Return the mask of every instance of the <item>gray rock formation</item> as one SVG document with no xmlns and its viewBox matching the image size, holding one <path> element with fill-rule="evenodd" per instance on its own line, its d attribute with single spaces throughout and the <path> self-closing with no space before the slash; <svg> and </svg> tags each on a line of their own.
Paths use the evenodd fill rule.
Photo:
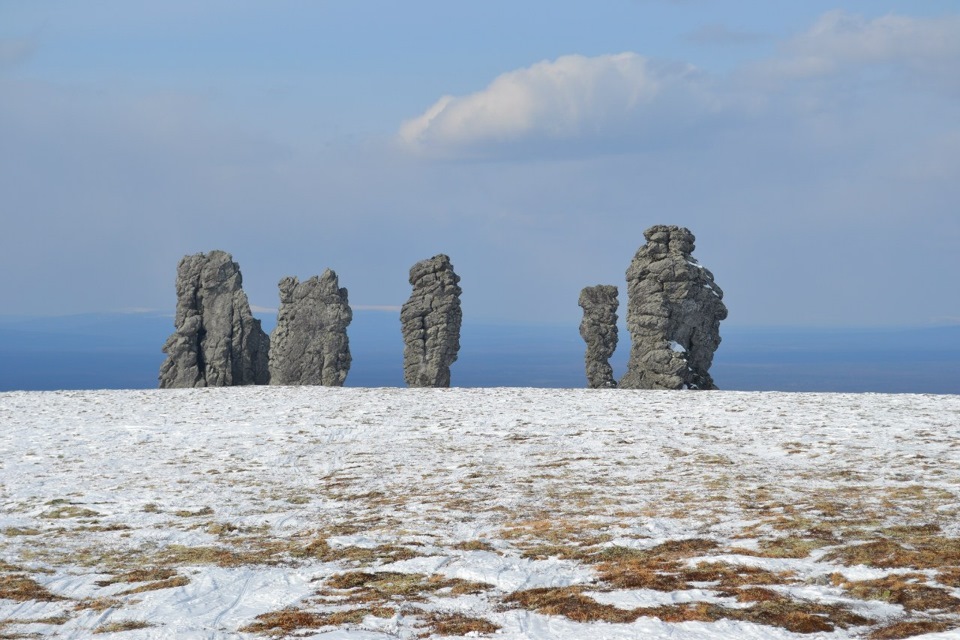
<svg viewBox="0 0 960 640">
<path fill-rule="evenodd" d="M 252 317 L 247 297 L 242 290 L 242 278 L 238 265 L 227 252 L 214 251 L 184 257 L 178 264 L 176 281 L 177 301 L 174 332 L 162 348 L 168 357 L 161 367 L 159 375 L 160 388 L 186 388 L 265 384 L 269 382 L 268 361 L 269 339 L 262 329 L 260 321 Z"/>
<path fill-rule="evenodd" d="M 405 345 L 404 354 L 404 376 L 409 387 L 450 387 L 450 365 L 457 359 L 462 315 L 459 297 L 462 291 L 458 284 L 461 279 L 454 272 L 448 256 L 441 254 L 427 260 L 417 262 L 410 270 L 409 281 L 413 288 L 412 294 L 401 310 L 402 333 Z"/>
<path fill-rule="evenodd" d="M 618 340 L 617 318 L 618 298 L 618 288 L 611 285 L 597 285 L 590 287 L 586 287 L 581 291 L 578 304 L 583 308 L 583 317 L 580 327 L 580 334 L 587 346 L 585 356 L 586 376 L 589 388 L 613 388 L 617 386 L 609 360 L 615 351 Z"/>
<path fill-rule="evenodd" d="M 348 302 L 347 288 L 339 288 L 337 274 L 328 268 L 320 277 L 315 276 L 301 283 L 296 277 L 286 277 L 279 282 L 280 304 L 276 327 L 271 335 L 271 347 L 269 357 L 270 383 L 274 385 L 309 385 L 342 386 L 347 376 L 351 362 L 348 339 L 346 329 L 352 319 L 352 312 Z"/>
<path fill-rule="evenodd" d="M 688 229 L 675 226 L 656 225 L 644 232 L 647 244 L 639 249 L 627 271 L 628 297 L 627 326 L 633 340 L 626 373 L 620 381 L 620 388 L 657 389 L 716 389 L 709 371 L 715 351 L 720 343 L 719 324 L 728 314 L 722 300 L 723 292 L 714 282 L 713 275 L 692 257 L 695 237 Z"/>
</svg>

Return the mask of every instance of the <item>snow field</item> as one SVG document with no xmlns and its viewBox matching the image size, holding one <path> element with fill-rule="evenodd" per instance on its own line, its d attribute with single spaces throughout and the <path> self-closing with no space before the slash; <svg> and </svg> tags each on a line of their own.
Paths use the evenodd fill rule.
<svg viewBox="0 0 960 640">
<path fill-rule="evenodd" d="M 959 637 L 960 619 L 960 396 L 511 389 L 363 389 L 248 387 L 163 391 L 25 392 L 0 395 L 0 634 L 49 637 L 218 638 L 281 636 L 357 639 L 490 636 L 501 638 L 828 638 Z"/>
</svg>

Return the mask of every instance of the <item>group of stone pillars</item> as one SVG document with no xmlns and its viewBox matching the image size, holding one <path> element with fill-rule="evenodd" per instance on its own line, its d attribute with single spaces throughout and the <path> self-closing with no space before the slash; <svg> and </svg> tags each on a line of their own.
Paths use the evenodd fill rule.
<svg viewBox="0 0 960 640">
<path fill-rule="evenodd" d="M 716 389 L 709 371 L 715 351 L 720 344 L 719 325 L 727 316 L 722 290 L 715 284 L 712 273 L 692 257 L 695 237 L 687 228 L 657 224 L 644 233 L 647 243 L 638 250 L 626 273 L 628 301 L 627 325 L 632 341 L 626 373 L 617 385 L 609 361 L 617 346 L 617 288 L 608 284 L 583 288 L 578 304 L 584 309 L 580 332 L 587 345 L 585 358 L 588 386 L 593 388 L 668 389 Z"/>
<path fill-rule="evenodd" d="M 177 266 L 175 330 L 162 348 L 167 357 L 159 372 L 160 388 L 185 388 L 258 384 L 343 386 L 352 361 L 346 330 L 352 319 L 347 290 L 339 287 L 336 273 L 330 269 L 303 282 L 291 276 L 279 281 L 280 301 L 276 327 L 269 338 L 262 329 L 260 321 L 253 318 L 237 264 L 227 252 L 216 251 L 184 257 Z M 414 291 L 401 312 L 404 353 L 404 376 L 410 387 L 447 387 L 450 383 L 450 366 L 457 358 L 461 320 L 459 279 L 446 255 L 438 255 L 413 265 L 409 279 Z"/>
<path fill-rule="evenodd" d="M 223 250 L 183 257 L 178 266 L 175 330 L 162 349 L 168 355 L 159 372 L 160 388 L 249 385 L 254 384 L 343 386 L 352 362 L 346 330 L 352 319 L 346 288 L 339 288 L 337 274 L 330 269 L 301 283 L 294 276 L 281 279 L 277 326 L 269 338 L 251 313 L 238 266 Z M 686 227 L 655 225 L 644 233 L 647 243 L 638 250 L 626 273 L 628 301 L 627 324 L 632 340 L 627 370 L 618 384 L 609 361 L 617 346 L 618 288 L 609 284 L 583 288 L 578 300 L 584 314 L 579 331 L 586 343 L 586 377 L 590 388 L 677 389 L 716 389 L 708 370 L 720 341 L 719 324 L 727 315 L 721 289 L 715 284 L 712 273 L 692 258 L 695 237 Z M 441 254 L 414 264 L 409 273 L 412 294 L 401 310 L 404 377 L 409 387 L 450 387 L 450 366 L 457 359 L 462 318 L 459 281 L 448 256 Z"/>
</svg>

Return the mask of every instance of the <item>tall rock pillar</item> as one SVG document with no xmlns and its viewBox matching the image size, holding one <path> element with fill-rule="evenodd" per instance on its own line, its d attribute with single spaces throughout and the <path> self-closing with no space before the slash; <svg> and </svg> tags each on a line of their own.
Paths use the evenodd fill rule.
<svg viewBox="0 0 960 640">
<path fill-rule="evenodd" d="M 177 301 L 174 332 L 162 348 L 168 357 L 160 367 L 159 388 L 185 388 L 265 384 L 269 382 L 268 361 L 269 339 L 262 329 L 260 321 L 253 318 L 247 297 L 242 288 L 242 277 L 238 265 L 227 252 L 214 251 L 184 257 L 178 264 L 176 281 Z"/>
<path fill-rule="evenodd" d="M 413 288 L 411 296 L 401 309 L 401 320 L 404 343 L 404 378 L 409 387 L 450 387 L 450 366 L 457 358 L 462 318 L 460 299 L 461 289 L 458 285 L 460 278 L 454 271 L 448 256 L 440 254 L 430 259 L 418 262 L 410 269 L 409 282 Z"/>
<path fill-rule="evenodd" d="M 712 273 L 692 258 L 695 237 L 688 229 L 676 226 L 656 225 L 644 232 L 647 243 L 639 249 L 626 273 L 628 290 L 627 326 L 631 336 L 632 344 L 626 373 L 620 381 L 620 388 L 653 389 L 716 389 L 709 371 L 715 351 L 720 344 L 719 325 L 727 316 L 722 290 L 715 284 Z"/>
<path fill-rule="evenodd" d="M 280 304 L 276 327 L 272 333 L 269 359 L 270 383 L 274 385 L 308 385 L 343 386 L 352 362 L 346 329 L 352 319 L 352 311 L 349 305 L 347 288 L 339 288 L 337 274 L 328 268 L 322 275 L 300 283 L 296 277 L 286 277 L 279 282 Z"/>
<path fill-rule="evenodd" d="M 584 288 L 580 294 L 578 304 L 583 310 L 583 317 L 580 327 L 580 334 L 586 343 L 585 363 L 588 388 L 613 388 L 617 386 L 609 360 L 615 352 L 618 340 L 617 316 L 618 300 L 618 288 L 611 285 L 598 285 Z"/>
</svg>

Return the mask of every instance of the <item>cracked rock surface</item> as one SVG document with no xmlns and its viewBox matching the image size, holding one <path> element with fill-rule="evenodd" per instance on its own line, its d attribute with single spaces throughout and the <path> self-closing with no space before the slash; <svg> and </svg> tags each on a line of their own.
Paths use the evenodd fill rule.
<svg viewBox="0 0 960 640">
<path fill-rule="evenodd" d="M 588 388 L 615 388 L 617 384 L 609 360 L 615 352 L 618 341 L 617 314 L 618 304 L 618 288 L 611 285 L 597 285 L 584 288 L 580 294 L 578 304 L 583 310 L 583 317 L 580 327 L 580 334 L 586 343 L 585 362 Z"/>
<path fill-rule="evenodd" d="M 408 387 L 450 387 L 450 365 L 457 359 L 462 318 L 460 302 L 461 289 L 458 284 L 461 278 L 454 272 L 449 256 L 438 254 L 432 258 L 418 262 L 410 269 L 409 282 L 413 288 L 411 295 L 401 310 L 401 320 L 404 343 L 404 377 Z"/>
<path fill-rule="evenodd" d="M 168 357 L 160 367 L 159 388 L 188 388 L 267 384 L 269 380 L 268 361 L 269 339 L 262 329 L 260 321 L 252 316 L 248 299 L 242 288 L 242 277 L 238 265 L 228 252 L 216 250 L 206 254 L 200 253 L 182 258 L 178 265 L 176 282 L 177 300 L 174 332 L 162 347 Z"/>
<path fill-rule="evenodd" d="M 626 372 L 620 382 L 620 388 L 651 389 L 717 389 L 709 373 L 714 354 L 720 343 L 719 324 L 728 314 L 722 301 L 723 292 L 714 282 L 713 274 L 692 257 L 695 237 L 687 228 L 657 224 L 644 233 L 647 243 L 639 249 L 626 273 L 628 290 L 627 327 L 631 335 L 631 349 Z"/>
<path fill-rule="evenodd" d="M 271 335 L 271 346 L 269 358 L 270 383 L 274 385 L 306 385 L 343 386 L 352 361 L 346 329 L 352 320 L 352 311 L 349 305 L 347 288 L 339 288 L 337 273 L 327 268 L 320 277 L 315 276 L 303 282 L 294 277 L 286 277 L 279 282 L 280 304 L 276 327 Z"/>
</svg>

